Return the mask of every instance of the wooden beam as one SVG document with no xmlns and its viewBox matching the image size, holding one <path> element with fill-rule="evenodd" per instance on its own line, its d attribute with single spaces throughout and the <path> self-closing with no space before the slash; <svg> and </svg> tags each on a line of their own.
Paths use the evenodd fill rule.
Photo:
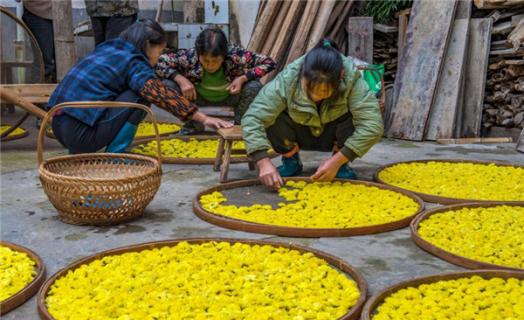
<svg viewBox="0 0 524 320">
<path fill-rule="evenodd" d="M 467 55 L 469 19 L 459 19 L 455 20 L 449 45 L 445 57 L 441 74 L 435 94 L 434 101 L 431 108 L 425 139 L 430 140 L 436 140 L 442 138 L 452 138 L 454 134 L 454 126 L 457 115 L 462 106 L 462 98 L 461 93 L 464 82 L 465 59 Z"/>
<path fill-rule="evenodd" d="M 348 55 L 359 59 L 369 63 L 373 63 L 373 17 L 350 17 L 348 20 L 348 25 L 347 29 L 348 35 Z"/>
<path fill-rule="evenodd" d="M 63 0 L 61 1 L 52 1 L 53 28 L 54 32 L 55 56 L 58 81 L 61 81 L 65 75 L 76 62 L 72 17 L 72 0 Z"/>
<path fill-rule="evenodd" d="M 269 54 L 274 45 L 277 38 L 283 31 L 282 27 L 285 22 L 286 17 L 290 7 L 292 5 L 292 1 L 285 1 L 282 5 L 275 20 L 273 24 L 275 30 L 280 30 L 280 32 L 270 32 L 260 53 L 265 54 Z"/>
<path fill-rule="evenodd" d="M 517 6 L 523 6 L 524 4 L 524 0 L 474 0 L 475 6 L 480 9 L 496 9 L 509 8 Z"/>
<path fill-rule="evenodd" d="M 497 137 L 493 138 L 469 138 L 447 139 L 437 139 L 437 143 L 442 144 L 462 144 L 483 143 L 509 143 L 513 142 L 513 138 L 509 137 Z"/>
<path fill-rule="evenodd" d="M 491 32 L 492 20 L 486 18 L 482 19 L 471 19 L 470 26 L 470 32 L 468 48 L 468 56 L 466 64 L 464 100 L 463 116 L 463 120 L 461 124 L 461 137 L 479 137 L 480 135 L 483 102 L 488 64 L 488 59 L 491 37 Z"/>
<path fill-rule="evenodd" d="M 448 39 L 454 18 L 457 1 L 415 1 L 412 8 L 405 44 L 397 70 L 395 85 L 395 94 L 397 98 L 391 116 L 391 123 L 386 125 L 386 133 L 389 137 L 421 141 L 424 137 L 425 129 L 438 81 L 442 64 L 447 47 Z"/>
<path fill-rule="evenodd" d="M 276 17 L 281 6 L 282 2 L 277 0 L 268 0 L 265 4 L 257 23 L 255 26 L 248 45 L 248 49 L 253 51 L 258 52 L 263 48 L 265 40 L 270 32 L 278 32 L 278 30 L 272 30 L 272 23 Z"/>
<path fill-rule="evenodd" d="M 524 128 L 523 128 L 516 146 L 517 151 L 524 153 Z"/>
<path fill-rule="evenodd" d="M 290 63 L 305 53 L 307 42 L 308 36 L 321 3 L 320 1 L 307 1 L 307 3 L 300 21 L 296 31 L 292 42 L 290 47 L 289 54 L 286 60 L 286 64 Z"/>
<path fill-rule="evenodd" d="M 322 37 L 324 37 L 327 29 L 326 29 L 329 18 L 332 14 L 335 4 L 335 0 L 323 0 L 320 6 L 313 26 L 310 33 L 307 46 L 305 51 L 308 51 L 314 47 Z"/>
</svg>

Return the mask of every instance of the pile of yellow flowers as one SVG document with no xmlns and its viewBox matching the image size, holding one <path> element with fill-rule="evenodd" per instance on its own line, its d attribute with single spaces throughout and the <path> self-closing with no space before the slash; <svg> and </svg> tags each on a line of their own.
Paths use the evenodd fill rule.
<svg viewBox="0 0 524 320">
<path fill-rule="evenodd" d="M 465 208 L 458 210 L 433 214 L 420 223 L 418 233 L 425 240 L 442 249 L 455 254 L 475 260 L 498 265 L 524 269 L 524 206 L 501 206 L 478 208 Z"/>
<path fill-rule="evenodd" d="M 445 280 L 402 289 L 388 296 L 378 308 L 372 320 L 420 320 L 425 319 L 448 320 L 494 320 L 498 319 L 513 320 L 524 320 L 524 280 L 513 278 L 506 279 L 498 278 L 485 279 L 479 276 L 473 276 L 450 280 Z"/>
<path fill-rule="evenodd" d="M 417 163 L 410 163 L 398 164 L 387 168 L 379 173 L 379 178 L 386 183 L 413 191 L 437 196 L 464 199 L 505 201 L 524 201 L 524 168 L 500 166 L 493 164 L 437 162 Z"/>
<path fill-rule="evenodd" d="M 266 245 L 231 244 L 227 242 L 210 242 L 199 244 L 181 242 L 174 246 L 107 256 L 76 268 L 54 282 L 50 288 L 45 300 L 49 311 L 55 319 L 210 319 L 323 319 L 328 320 L 340 318 L 357 302 L 360 294 L 356 283 L 351 279 L 311 253 L 302 253 L 298 251 Z"/>
<path fill-rule="evenodd" d="M 35 263 L 26 253 L 13 250 L 7 247 L 0 245 L 0 301 L 3 301 L 9 298 L 24 288 L 33 280 L 36 275 L 35 267 Z"/>
<path fill-rule="evenodd" d="M 216 158 L 219 141 L 216 139 L 199 140 L 192 138 L 186 141 L 176 138 L 163 140 L 161 142 L 161 147 L 162 157 L 177 158 Z M 151 142 L 139 145 L 132 149 L 133 154 L 134 153 L 151 156 L 157 156 L 157 141 L 151 141 Z M 233 143 L 233 149 L 245 149 L 244 141 L 237 141 Z M 243 155 L 232 155 L 237 157 Z"/>
<path fill-rule="evenodd" d="M 141 122 L 138 127 L 136 134 L 135 133 L 135 138 L 154 136 L 155 132 L 153 124 L 150 122 Z M 179 131 L 181 127 L 179 125 L 172 123 L 158 123 L 158 127 L 159 133 L 160 135 L 165 134 L 175 133 Z"/>
<path fill-rule="evenodd" d="M 221 192 L 215 192 L 201 196 L 200 201 L 203 208 L 210 213 L 247 221 L 272 225 L 308 228 L 347 228 L 361 226 L 377 225 L 400 220 L 415 214 L 419 208 L 419 204 L 410 198 L 399 193 L 370 186 L 348 183 L 337 182 L 327 183 L 308 183 L 304 181 L 287 181 L 286 187 L 279 189 L 279 195 L 288 202 L 281 202 L 276 209 L 269 205 L 257 204 L 250 206 L 222 205 L 227 200 Z"/>
<path fill-rule="evenodd" d="M 24 132 L 25 134 L 25 130 L 19 127 L 18 127 L 8 135 L 9 137 L 23 134 Z M 2 134 L 6 131 L 10 129 L 12 127 L 9 125 L 1 125 L 0 128 L 0 134 Z"/>
</svg>

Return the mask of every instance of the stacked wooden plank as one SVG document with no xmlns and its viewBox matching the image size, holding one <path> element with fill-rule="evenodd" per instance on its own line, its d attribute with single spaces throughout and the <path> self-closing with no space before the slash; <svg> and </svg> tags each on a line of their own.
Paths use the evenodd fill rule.
<svg viewBox="0 0 524 320">
<path fill-rule="evenodd" d="M 384 77 L 386 86 L 394 81 L 397 68 L 398 60 L 397 36 L 397 32 L 386 33 L 379 31 L 375 31 L 373 41 L 374 48 L 373 55 L 373 60 L 375 64 L 383 64 L 385 70 Z"/>
<path fill-rule="evenodd" d="M 496 10 L 489 15 L 494 21 L 488 78 L 486 85 L 482 125 L 484 130 L 489 133 L 497 127 L 514 128 L 520 129 L 524 128 L 524 8 L 514 8 L 516 9 Z"/>
<path fill-rule="evenodd" d="M 281 70 L 285 65 L 299 57 L 314 46 L 323 37 L 328 37 L 336 41 L 342 50 L 347 52 L 347 19 L 351 12 L 353 0 L 332 0 L 318 1 L 314 0 L 302 1 L 270 0 L 263 0 L 260 5 L 254 29 L 247 49 L 269 55 L 279 63 L 277 69 L 273 74 Z"/>
</svg>

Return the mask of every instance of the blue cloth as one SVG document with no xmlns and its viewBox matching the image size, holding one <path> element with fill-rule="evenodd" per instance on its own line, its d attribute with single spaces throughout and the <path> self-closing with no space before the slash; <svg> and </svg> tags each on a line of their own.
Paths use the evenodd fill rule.
<svg viewBox="0 0 524 320">
<path fill-rule="evenodd" d="M 96 47 L 94 51 L 78 62 L 66 75 L 57 87 L 49 100 L 49 106 L 51 107 L 63 102 L 84 101 L 113 101 L 124 92 L 130 89 L 137 94 L 141 91 L 147 81 L 156 77 L 154 72 L 146 56 L 132 44 L 118 38 L 107 41 Z M 90 126 L 94 126 L 107 110 L 106 108 L 97 108 L 79 109 L 65 108 L 63 112 Z"/>
</svg>

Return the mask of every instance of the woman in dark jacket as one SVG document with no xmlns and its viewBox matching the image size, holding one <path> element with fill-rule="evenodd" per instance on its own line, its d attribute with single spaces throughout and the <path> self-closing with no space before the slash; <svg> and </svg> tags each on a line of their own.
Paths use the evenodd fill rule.
<svg viewBox="0 0 524 320">
<path fill-rule="evenodd" d="M 215 118 L 209 117 L 198 111 L 198 107 L 171 88 L 166 87 L 160 79 L 156 77 L 153 68 L 166 45 L 165 32 L 159 24 L 151 20 L 140 20 L 124 31 L 119 38 L 107 41 L 100 45 L 90 54 L 77 63 L 66 75 L 54 91 L 49 101 L 49 107 L 65 102 L 82 101 L 115 101 L 139 103 L 148 105 L 152 103 L 169 112 L 183 121 L 193 120 L 213 128 L 230 127 L 231 123 Z M 145 116 L 145 112 L 137 109 L 129 108 L 96 108 L 80 109 L 66 108 L 54 115 L 52 127 L 57 139 L 72 153 L 94 152 L 106 147 L 106 152 L 124 152 L 133 140 L 138 124 Z"/>
</svg>

